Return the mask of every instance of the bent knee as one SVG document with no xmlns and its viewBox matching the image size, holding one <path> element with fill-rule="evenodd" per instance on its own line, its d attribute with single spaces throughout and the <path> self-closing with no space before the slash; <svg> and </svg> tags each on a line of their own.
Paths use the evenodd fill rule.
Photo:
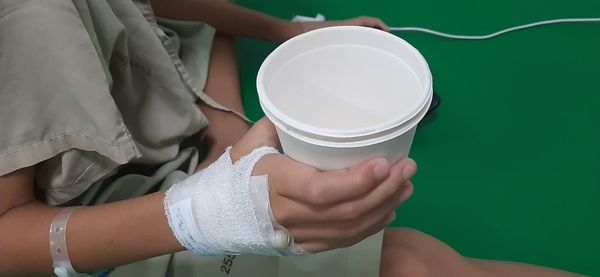
<svg viewBox="0 0 600 277">
<path fill-rule="evenodd" d="M 383 247 L 382 252 L 380 271 L 380 277 L 418 277 L 429 276 L 429 275 L 426 263 L 420 255 L 412 249 L 398 246 L 391 247 Z"/>
<path fill-rule="evenodd" d="M 431 236 L 416 230 L 405 228 L 393 228 L 386 230 L 383 243 L 382 260 L 390 263 L 385 266 L 393 272 L 397 272 L 396 275 L 386 275 L 389 276 L 438 276 L 442 275 L 451 276 L 459 276 L 472 275 L 476 270 L 465 258 L 445 243 Z"/>
</svg>

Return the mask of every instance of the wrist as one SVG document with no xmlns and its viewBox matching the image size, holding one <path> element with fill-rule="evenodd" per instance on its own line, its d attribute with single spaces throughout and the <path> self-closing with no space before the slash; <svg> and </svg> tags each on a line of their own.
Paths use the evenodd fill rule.
<svg viewBox="0 0 600 277">
<path fill-rule="evenodd" d="M 280 249 L 289 245 L 273 245 L 283 240 L 273 240 L 276 236 L 275 229 L 270 217 L 268 187 L 268 180 L 267 176 L 251 177 L 252 170 L 257 161 L 266 154 L 276 153 L 276 149 L 264 147 L 255 150 L 234 163 L 230 158 L 229 149 L 214 163 L 206 169 L 191 176 L 177 183 L 167 191 L 164 200 L 164 206 L 169 226 L 178 242 L 187 249 L 198 255 L 248 254 L 279 255 L 288 253 Z"/>
<path fill-rule="evenodd" d="M 276 34 L 274 41 L 278 43 L 282 43 L 293 37 L 294 37 L 304 32 L 303 23 L 299 22 L 295 22 L 284 20 L 278 20 L 278 22 L 276 25 L 276 30 L 272 33 Z"/>
</svg>

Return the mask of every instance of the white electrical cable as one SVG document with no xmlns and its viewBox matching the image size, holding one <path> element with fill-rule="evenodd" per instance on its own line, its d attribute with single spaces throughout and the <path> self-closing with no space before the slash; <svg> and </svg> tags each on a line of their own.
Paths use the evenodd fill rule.
<svg viewBox="0 0 600 277">
<path fill-rule="evenodd" d="M 420 32 L 427 33 L 433 35 L 452 39 L 471 40 L 483 40 L 492 38 L 511 32 L 535 27 L 545 25 L 563 23 L 585 23 L 600 22 L 600 18 L 564 18 L 560 19 L 557 19 L 535 22 L 523 25 L 516 26 L 501 30 L 490 34 L 484 35 L 462 35 L 452 34 L 446 33 L 424 28 L 418 27 L 391 27 L 390 30 L 392 32 Z"/>
</svg>

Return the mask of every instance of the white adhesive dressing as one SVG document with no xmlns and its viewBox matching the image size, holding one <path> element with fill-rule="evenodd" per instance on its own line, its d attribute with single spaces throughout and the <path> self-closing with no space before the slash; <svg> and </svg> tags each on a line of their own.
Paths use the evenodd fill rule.
<svg viewBox="0 0 600 277">
<path fill-rule="evenodd" d="M 269 204 L 268 183 L 267 176 L 250 176 L 255 164 L 263 156 L 267 154 L 278 154 L 277 150 L 270 147 L 262 147 L 254 150 L 233 164 L 230 158 L 230 146 L 221 157 L 204 170 L 200 171 L 176 184 L 167 191 L 164 202 L 169 225 L 175 236 L 182 246 L 196 254 L 205 256 L 210 255 L 238 254 L 281 255 L 305 254 L 306 252 L 294 243 L 289 233 L 273 219 Z"/>
</svg>

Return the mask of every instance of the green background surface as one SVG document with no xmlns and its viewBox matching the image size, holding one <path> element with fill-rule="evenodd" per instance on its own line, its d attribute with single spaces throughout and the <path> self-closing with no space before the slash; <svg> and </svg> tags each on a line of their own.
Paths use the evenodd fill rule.
<svg viewBox="0 0 600 277">
<path fill-rule="evenodd" d="M 399 210 L 395 226 L 409 226 L 425 232 L 447 243 L 466 256 L 534 263 L 600 277 L 600 108 L 600 23 L 593 24 L 555 25 L 521 31 L 486 41 L 464 41 L 450 40 L 419 33 L 396 33 L 421 51 L 429 63 L 434 79 L 434 88 L 442 96 L 443 102 L 436 114 L 423 122 L 416 134 L 411 155 L 419 164 L 419 173 L 413 178 L 415 193 Z M 419 26 L 458 34 L 486 34 L 508 27 L 540 20 L 565 17 L 600 17 L 600 0 L 547 1 L 521 1 L 431 0 L 417 1 L 367 0 L 353 1 L 331 0 L 254 1 L 244 0 L 237 3 L 283 18 L 321 13 L 329 19 L 341 19 L 365 14 L 380 17 L 391 26 Z M 275 48 L 274 44 L 242 39 L 240 43 L 240 67 L 245 106 L 250 117 L 255 119 L 262 116 L 256 94 L 255 77 L 262 60 Z"/>
</svg>

